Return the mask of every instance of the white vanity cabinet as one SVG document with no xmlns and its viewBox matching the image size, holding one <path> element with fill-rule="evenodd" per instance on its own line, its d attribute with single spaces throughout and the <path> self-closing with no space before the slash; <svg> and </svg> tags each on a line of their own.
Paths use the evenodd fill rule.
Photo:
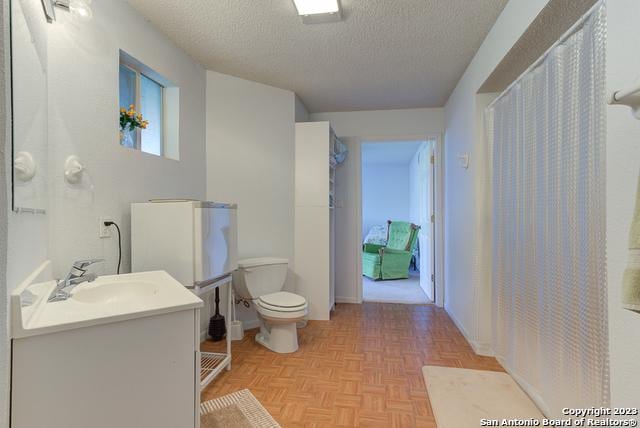
<svg viewBox="0 0 640 428">
<path fill-rule="evenodd" d="M 44 292 L 36 293 L 38 300 L 29 314 L 21 307 L 24 317 L 12 340 L 12 381 L 11 428 L 133 428 L 150 427 L 157 428 L 198 427 L 200 394 L 199 375 L 199 309 L 203 302 L 163 272 L 149 273 L 165 277 L 167 283 L 173 282 L 170 290 L 159 286 L 155 294 L 143 297 L 152 304 L 143 308 L 119 291 L 110 300 L 124 299 L 117 305 L 120 311 L 104 316 L 110 304 L 90 303 L 72 298 L 68 301 L 48 303 L 46 299 L 50 291 L 50 284 L 35 285 L 34 289 L 45 288 Z M 101 278 L 85 287 L 114 287 L 115 280 Z M 134 276 L 147 274 L 120 275 L 133 278 L 133 282 L 143 283 Z M 173 301 L 172 305 L 164 304 L 162 300 Z"/>
</svg>

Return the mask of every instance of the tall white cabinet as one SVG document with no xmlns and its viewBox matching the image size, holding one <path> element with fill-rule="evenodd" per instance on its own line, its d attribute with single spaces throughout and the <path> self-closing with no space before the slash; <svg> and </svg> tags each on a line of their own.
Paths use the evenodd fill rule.
<svg viewBox="0 0 640 428">
<path fill-rule="evenodd" d="M 295 140 L 295 264 L 297 292 L 305 297 L 309 305 L 309 320 L 328 320 L 335 305 L 335 281 L 334 264 L 335 244 L 334 233 L 335 216 L 334 209 L 335 167 L 331 160 L 335 144 L 335 136 L 328 122 L 306 122 L 296 123 Z"/>
</svg>

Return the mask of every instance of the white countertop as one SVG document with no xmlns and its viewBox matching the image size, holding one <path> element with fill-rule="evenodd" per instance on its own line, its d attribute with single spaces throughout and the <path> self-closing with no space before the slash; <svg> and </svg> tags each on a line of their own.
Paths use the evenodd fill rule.
<svg viewBox="0 0 640 428">
<path fill-rule="evenodd" d="M 203 301 L 164 271 L 157 271 L 98 277 L 95 281 L 82 283 L 74 288 L 69 299 L 56 302 L 46 302 L 56 284 L 56 281 L 33 282 L 42 275 L 37 271 L 11 293 L 12 338 L 20 338 L 104 324 L 203 307 Z M 20 295 L 27 289 L 36 296 L 34 303 L 30 306 L 21 307 Z M 39 270 L 47 268 L 44 264 Z"/>
</svg>

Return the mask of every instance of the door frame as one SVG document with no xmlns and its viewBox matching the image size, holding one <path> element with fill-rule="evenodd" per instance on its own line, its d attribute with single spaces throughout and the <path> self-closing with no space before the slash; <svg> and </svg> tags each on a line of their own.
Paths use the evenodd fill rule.
<svg viewBox="0 0 640 428">
<path fill-rule="evenodd" d="M 356 262 L 356 294 L 358 303 L 363 303 L 362 259 L 361 255 L 362 233 L 362 158 L 361 151 L 363 143 L 387 142 L 396 141 L 434 141 L 434 174 L 435 178 L 434 187 L 434 214 L 435 218 L 434 231 L 434 245 L 433 252 L 435 260 L 434 265 L 435 284 L 434 288 L 435 298 L 433 303 L 439 307 L 444 307 L 445 286 L 444 279 L 444 170 L 444 151 L 442 134 L 425 135 L 370 137 L 351 137 L 357 141 L 357 151 L 349 154 L 355 157 L 356 194 L 354 196 L 357 201 L 357 214 L 353 239 L 359 244 L 353 249 L 357 253 L 355 258 Z"/>
</svg>

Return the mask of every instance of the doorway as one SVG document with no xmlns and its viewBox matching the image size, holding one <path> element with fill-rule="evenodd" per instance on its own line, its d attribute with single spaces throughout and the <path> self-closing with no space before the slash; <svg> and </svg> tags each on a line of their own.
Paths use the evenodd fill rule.
<svg viewBox="0 0 640 428">
<path fill-rule="evenodd" d="M 362 141 L 360 149 L 361 153 L 360 177 L 361 187 L 361 239 L 362 301 L 413 304 L 433 303 L 435 299 L 435 260 L 434 187 L 435 177 L 433 163 L 434 141 Z"/>
</svg>

